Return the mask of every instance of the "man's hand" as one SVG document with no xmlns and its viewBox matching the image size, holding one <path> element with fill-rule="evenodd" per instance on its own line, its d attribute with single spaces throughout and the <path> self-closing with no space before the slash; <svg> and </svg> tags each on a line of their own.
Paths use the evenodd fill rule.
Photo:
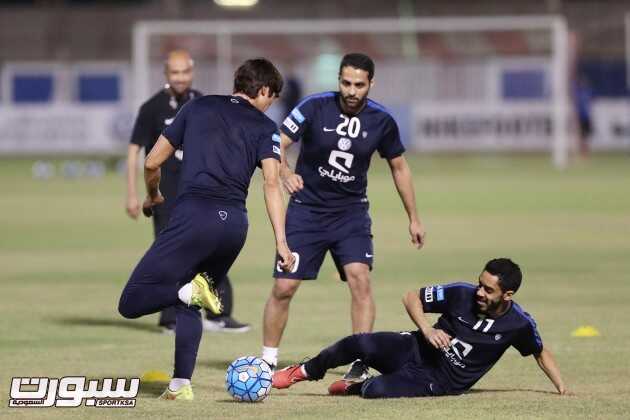
<svg viewBox="0 0 630 420">
<path fill-rule="evenodd" d="M 425 337 L 436 349 L 441 349 L 445 350 L 450 347 L 451 336 L 446 333 L 440 329 L 436 329 L 431 327 L 426 332 L 422 331 Z"/>
<path fill-rule="evenodd" d="M 304 185 L 303 179 L 299 174 L 292 173 L 287 176 L 282 178 L 283 185 L 290 194 L 293 194 L 303 189 Z"/>
<path fill-rule="evenodd" d="M 126 205 L 126 211 L 129 217 L 133 219 L 137 219 L 140 213 L 140 204 L 138 199 L 134 196 L 131 196 L 127 198 Z"/>
<path fill-rule="evenodd" d="M 412 221 L 409 225 L 409 232 L 411 236 L 411 242 L 417 249 L 421 249 L 424 245 L 425 241 L 425 236 L 426 234 L 424 226 L 421 221 Z"/>
<path fill-rule="evenodd" d="M 295 262 L 295 257 L 286 244 L 282 244 L 277 246 L 277 251 L 281 260 L 278 263 L 280 268 L 285 272 L 292 272 Z"/>
<path fill-rule="evenodd" d="M 147 217 L 151 217 L 153 214 L 153 206 L 161 204 L 164 202 L 164 198 L 158 190 L 157 196 L 153 197 L 147 196 L 143 204 L 142 208 L 143 214 Z"/>
</svg>

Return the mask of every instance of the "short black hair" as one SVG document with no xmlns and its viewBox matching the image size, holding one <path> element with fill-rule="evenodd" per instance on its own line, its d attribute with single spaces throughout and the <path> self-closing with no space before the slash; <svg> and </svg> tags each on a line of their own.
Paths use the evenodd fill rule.
<svg viewBox="0 0 630 420">
<path fill-rule="evenodd" d="M 234 77 L 234 84 L 233 93 L 243 93 L 252 99 L 256 98 L 260 89 L 266 86 L 270 89 L 271 96 L 279 96 L 283 86 L 283 78 L 275 66 L 268 60 L 264 58 L 256 58 L 245 61 L 235 72 Z"/>
<path fill-rule="evenodd" d="M 368 56 L 364 54 L 360 53 L 349 53 L 344 56 L 340 64 L 339 71 L 339 76 L 341 76 L 342 71 L 344 67 L 350 66 L 368 72 L 368 80 L 371 81 L 374 75 L 375 67 L 373 60 Z"/>
<path fill-rule="evenodd" d="M 498 277 L 500 289 L 504 292 L 510 291 L 517 292 L 521 284 L 522 278 L 522 273 L 519 265 L 508 258 L 496 258 L 498 259 L 493 259 L 486 263 L 484 270 L 493 275 Z"/>
</svg>

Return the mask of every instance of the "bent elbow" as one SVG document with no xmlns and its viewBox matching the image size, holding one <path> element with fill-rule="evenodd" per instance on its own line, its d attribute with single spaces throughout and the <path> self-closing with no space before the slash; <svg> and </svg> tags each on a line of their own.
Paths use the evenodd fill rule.
<svg viewBox="0 0 630 420">
<path fill-rule="evenodd" d="M 145 159 L 144 166 L 145 170 L 152 171 L 153 171 L 157 170 L 160 166 L 158 165 L 153 161 L 149 159 L 147 159 L 146 161 Z"/>
</svg>

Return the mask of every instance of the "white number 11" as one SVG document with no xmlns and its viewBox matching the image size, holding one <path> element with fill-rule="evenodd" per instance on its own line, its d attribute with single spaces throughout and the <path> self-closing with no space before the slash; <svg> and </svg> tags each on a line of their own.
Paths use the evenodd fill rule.
<svg viewBox="0 0 630 420">
<path fill-rule="evenodd" d="M 488 324 L 483 328 L 482 332 L 488 332 L 488 331 L 494 323 L 495 321 L 491 319 L 481 319 L 473 326 L 473 330 L 477 330 L 480 328 L 484 321 Z"/>
</svg>

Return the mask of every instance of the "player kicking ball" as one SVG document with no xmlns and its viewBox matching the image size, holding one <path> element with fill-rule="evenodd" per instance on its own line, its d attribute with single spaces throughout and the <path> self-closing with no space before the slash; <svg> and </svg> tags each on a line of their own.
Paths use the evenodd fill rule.
<svg viewBox="0 0 630 420">
<path fill-rule="evenodd" d="M 330 346 L 305 363 L 291 366 L 276 372 L 273 378 L 273 387 L 283 389 L 303 380 L 321 380 L 328 370 L 360 359 L 369 366 L 382 374 L 360 382 L 338 380 L 330 385 L 329 393 L 335 395 L 360 395 L 365 398 L 387 398 L 455 395 L 465 392 L 490 370 L 508 348 L 514 346 L 523 357 L 531 354 L 562 396 L 568 393 L 554 358 L 549 350 L 544 347 L 533 318 L 512 300 L 523 279 L 519 266 L 506 257 L 488 261 L 479 277 L 478 285 L 459 283 L 421 288 L 419 292 L 411 291 L 404 296 L 403 303 L 409 315 L 418 328 L 415 332 L 385 332 L 351 335 Z M 436 324 L 431 326 L 425 316 L 425 312 L 442 313 Z"/>
<path fill-rule="evenodd" d="M 226 275 L 244 245 L 248 227 L 245 203 L 251 178 L 257 166 L 262 168 L 265 203 L 274 232 L 281 270 L 291 270 L 294 258 L 286 243 L 284 206 L 279 175 L 280 140 L 276 125 L 264 113 L 278 96 L 282 88 L 282 78 L 272 63 L 265 59 L 247 60 L 235 73 L 233 96 L 208 95 L 187 102 L 159 138 L 145 161 L 145 181 L 148 195 L 142 208 L 147 213 L 164 200 L 159 190 L 160 167 L 178 147 L 185 149 L 176 204 L 168 224 L 135 268 L 120 297 L 119 313 L 126 318 L 135 318 L 176 306 L 174 377 L 161 398 L 171 400 L 193 400 L 191 381 L 202 332 L 202 323 L 199 311 L 200 306 L 218 314 L 222 307 L 210 283 Z"/>
</svg>

